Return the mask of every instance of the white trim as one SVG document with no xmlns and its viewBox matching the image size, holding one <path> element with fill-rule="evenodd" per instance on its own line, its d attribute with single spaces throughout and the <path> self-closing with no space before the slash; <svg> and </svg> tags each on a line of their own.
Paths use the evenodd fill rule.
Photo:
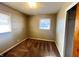
<svg viewBox="0 0 79 59">
<path fill-rule="evenodd" d="M 55 44 L 59 53 L 60 57 L 64 57 L 62 56 L 61 55 L 59 49 L 56 42 L 55 43 Z"/>
<path fill-rule="evenodd" d="M 51 40 L 39 38 L 28 38 L 31 39 L 39 40 L 48 41 L 55 42 L 55 40 Z"/>
<path fill-rule="evenodd" d="M 78 3 L 79 2 L 73 2 L 72 4 L 68 6 L 69 7 L 65 9 L 65 13 L 66 12 Z"/>
<path fill-rule="evenodd" d="M 0 54 L 1 55 L 2 55 L 10 50 L 18 45 L 27 39 L 29 38 L 26 38 L 24 39 L 12 46 L 1 53 Z"/>
</svg>

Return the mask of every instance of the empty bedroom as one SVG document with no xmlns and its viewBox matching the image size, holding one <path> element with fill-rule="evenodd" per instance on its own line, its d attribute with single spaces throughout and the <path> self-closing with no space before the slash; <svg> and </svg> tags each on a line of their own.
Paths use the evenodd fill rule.
<svg viewBox="0 0 79 59">
<path fill-rule="evenodd" d="M 62 57 L 66 56 L 65 53 L 66 53 L 65 50 L 65 42 L 64 38 L 65 34 L 66 16 L 66 12 L 64 12 L 77 4 L 78 3 L 70 2 L 0 2 L 0 56 L 3 57 Z"/>
</svg>

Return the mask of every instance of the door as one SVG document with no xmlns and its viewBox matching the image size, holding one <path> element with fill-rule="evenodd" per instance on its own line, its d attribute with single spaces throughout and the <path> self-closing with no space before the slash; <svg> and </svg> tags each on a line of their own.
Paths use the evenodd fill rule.
<svg viewBox="0 0 79 59">
<path fill-rule="evenodd" d="M 75 25 L 74 38 L 74 43 L 73 52 L 73 56 L 78 57 L 79 57 L 79 4 L 78 2 L 76 9 L 76 16 Z"/>
</svg>

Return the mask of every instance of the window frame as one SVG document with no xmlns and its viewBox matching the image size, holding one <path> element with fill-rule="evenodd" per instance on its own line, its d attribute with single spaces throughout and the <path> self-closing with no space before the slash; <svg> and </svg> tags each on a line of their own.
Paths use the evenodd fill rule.
<svg viewBox="0 0 79 59">
<path fill-rule="evenodd" d="M 51 19 L 50 18 L 41 18 L 39 23 L 39 29 L 41 29 L 41 30 L 50 30 L 50 27 L 51 27 Z M 45 25 L 46 27 L 44 27 L 44 24 L 47 24 Z M 45 21 L 46 23 L 44 23 Z M 43 27 L 42 24 L 43 24 Z M 44 24 L 43 24 L 44 23 Z M 47 25 L 48 24 L 48 25 Z M 47 28 L 46 28 L 47 27 Z"/>
<path fill-rule="evenodd" d="M 3 25 L 0 24 L 0 26 L 4 26 L 0 28 L 4 28 L 4 30 L 2 29 L 2 31 L 0 30 L 0 35 L 1 33 L 8 33 L 8 32 L 11 32 L 13 30 L 11 29 L 11 14 L 8 13 L 7 15 L 6 13 L 2 13 L 2 12 L 0 12 L 0 15 L 4 17 L 5 15 L 8 24 L 3 24 Z M 4 28 L 6 26 L 6 28 Z M 2 15 L 1 14 L 2 14 Z M 5 19 L 5 18 L 4 19 Z M 3 20 L 2 20 L 3 21 Z M 5 22 L 4 22 L 5 23 Z M 7 28 L 7 29 L 6 28 Z"/>
</svg>

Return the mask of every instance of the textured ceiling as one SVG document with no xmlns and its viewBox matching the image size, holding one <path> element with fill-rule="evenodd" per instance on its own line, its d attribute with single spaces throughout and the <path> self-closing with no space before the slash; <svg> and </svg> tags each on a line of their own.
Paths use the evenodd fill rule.
<svg viewBox="0 0 79 59">
<path fill-rule="evenodd" d="M 64 4 L 66 2 L 41 2 L 37 3 L 37 7 L 35 8 L 31 8 L 29 7 L 27 2 L 3 2 L 3 4 L 8 5 L 8 6 L 18 10 L 26 14 L 31 15 L 44 14 L 56 13 L 60 10 L 58 9 L 62 9 L 61 8 Z"/>
</svg>

